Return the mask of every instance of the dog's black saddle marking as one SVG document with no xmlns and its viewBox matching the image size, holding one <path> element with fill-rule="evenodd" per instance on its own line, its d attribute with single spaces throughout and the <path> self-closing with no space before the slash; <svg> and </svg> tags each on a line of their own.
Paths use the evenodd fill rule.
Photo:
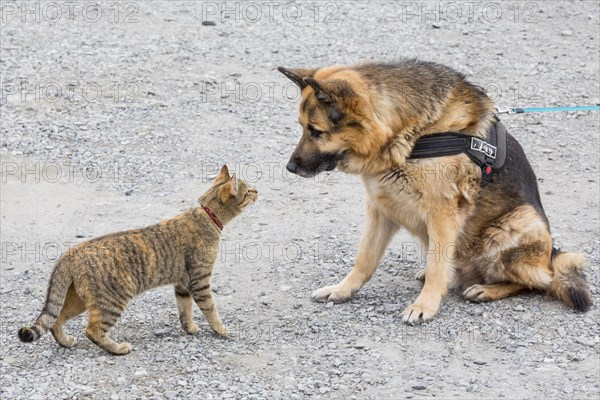
<svg viewBox="0 0 600 400">
<path fill-rule="evenodd" d="M 502 168 L 506 160 L 507 150 L 507 131 L 503 124 L 497 121 L 491 127 L 485 140 L 472 136 L 457 132 L 448 132 L 432 134 L 418 139 L 409 158 L 413 159 L 437 157 L 453 155 L 463 153 L 467 154 L 469 158 L 482 168 L 482 180 L 481 185 L 484 186 L 488 184 L 491 178 L 493 171 Z"/>
</svg>

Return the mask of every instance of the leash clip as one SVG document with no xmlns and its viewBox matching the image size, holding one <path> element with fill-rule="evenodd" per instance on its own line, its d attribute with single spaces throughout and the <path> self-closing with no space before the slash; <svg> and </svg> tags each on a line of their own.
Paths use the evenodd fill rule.
<svg viewBox="0 0 600 400">
<path fill-rule="evenodd" d="M 495 107 L 496 111 L 496 114 L 508 114 L 508 115 L 516 113 L 514 109 L 513 108 L 505 107 Z"/>
</svg>

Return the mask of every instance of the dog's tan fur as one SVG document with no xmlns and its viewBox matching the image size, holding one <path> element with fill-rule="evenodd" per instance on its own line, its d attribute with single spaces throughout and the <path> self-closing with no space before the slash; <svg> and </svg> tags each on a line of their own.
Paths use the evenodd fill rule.
<svg viewBox="0 0 600 400">
<path fill-rule="evenodd" d="M 496 121 L 493 103 L 480 89 L 467 82 L 461 74 L 441 65 L 410 60 L 394 64 L 367 63 L 348 67 L 337 66 L 320 69 L 279 69 L 302 89 L 299 120 L 304 133 L 288 164 L 290 171 L 307 177 L 337 167 L 342 171 L 360 175 L 367 191 L 367 215 L 366 228 L 360 243 L 354 268 L 339 284 L 322 288 L 312 293 L 316 301 L 344 302 L 350 299 L 372 276 L 391 238 L 403 226 L 427 247 L 425 273 L 419 275 L 424 281 L 422 292 L 404 312 L 404 322 L 415 323 L 431 319 L 437 312 L 449 287 L 462 287 L 466 298 L 476 301 L 495 300 L 531 289 L 545 290 L 578 309 L 587 309 L 591 303 L 585 283 L 577 274 L 584 261 L 577 256 L 560 252 L 552 262 L 553 250 L 548 223 L 541 207 L 535 181 L 500 184 L 501 180 L 510 181 L 517 165 L 524 162 L 530 168 L 520 146 L 511 138 L 515 156 L 510 168 L 484 189 L 480 186 L 481 170 L 464 154 L 436 158 L 408 159 L 415 142 L 421 136 L 439 132 L 454 131 L 485 138 L 488 130 Z M 533 171 L 526 170 L 524 176 L 533 175 Z"/>
</svg>

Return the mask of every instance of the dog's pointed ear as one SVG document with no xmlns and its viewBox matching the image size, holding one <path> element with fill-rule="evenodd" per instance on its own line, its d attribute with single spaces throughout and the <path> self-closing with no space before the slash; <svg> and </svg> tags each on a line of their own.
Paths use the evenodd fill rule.
<svg viewBox="0 0 600 400">
<path fill-rule="evenodd" d="M 336 123 L 343 119 L 345 116 L 345 109 L 351 105 L 355 99 L 356 94 L 348 82 L 340 79 L 322 80 L 317 80 L 311 77 L 308 77 L 303 79 L 313 90 L 318 101 L 325 105 L 327 110 L 327 116 L 331 122 Z"/>
<path fill-rule="evenodd" d="M 314 90 L 316 98 L 324 104 L 329 104 L 338 103 L 349 97 L 355 96 L 355 94 L 350 85 L 346 81 L 337 79 L 329 80 L 323 80 L 319 81 L 311 77 L 308 77 L 303 80 Z"/>
<path fill-rule="evenodd" d="M 332 96 L 324 89 L 321 83 L 315 79 L 311 77 L 304 78 L 304 82 L 312 88 L 315 94 L 316 98 L 320 101 L 325 104 L 332 104 L 333 100 Z"/>
<path fill-rule="evenodd" d="M 278 71 L 280 72 L 293 82 L 300 87 L 301 90 L 308 86 L 304 79 L 308 77 L 312 77 L 316 71 L 316 69 L 304 69 L 302 68 L 290 69 L 282 67 L 277 67 Z"/>
</svg>

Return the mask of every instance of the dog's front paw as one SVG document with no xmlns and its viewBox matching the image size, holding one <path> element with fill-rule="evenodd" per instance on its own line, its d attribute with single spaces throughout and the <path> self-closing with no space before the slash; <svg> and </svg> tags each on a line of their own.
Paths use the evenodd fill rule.
<svg viewBox="0 0 600 400">
<path fill-rule="evenodd" d="M 426 270 L 425 268 L 421 268 L 415 275 L 415 279 L 423 283 L 425 283 Z"/>
<path fill-rule="evenodd" d="M 313 292 L 311 296 L 312 300 L 318 302 L 324 302 L 343 303 L 348 301 L 352 299 L 357 291 L 351 288 L 344 285 L 339 284 L 337 285 L 327 286 L 319 289 Z"/>
<path fill-rule="evenodd" d="M 407 308 L 403 311 L 403 322 L 407 323 L 412 325 L 424 322 L 432 319 L 436 314 L 439 308 L 439 303 L 418 301 Z"/>
</svg>

